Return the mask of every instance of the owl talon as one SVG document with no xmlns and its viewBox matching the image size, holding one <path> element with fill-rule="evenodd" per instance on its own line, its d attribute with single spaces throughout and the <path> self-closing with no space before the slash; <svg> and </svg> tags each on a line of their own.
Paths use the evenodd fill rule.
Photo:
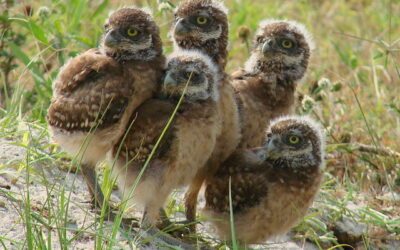
<svg viewBox="0 0 400 250">
<path fill-rule="evenodd" d="M 160 209 L 160 218 L 161 222 L 157 224 L 157 228 L 175 237 L 179 238 L 183 238 L 189 236 L 194 231 L 191 231 L 191 226 L 196 223 L 194 223 L 188 224 L 190 223 L 186 220 L 177 222 L 172 222 L 168 217 L 164 209 Z"/>
<path fill-rule="evenodd" d="M 143 244 L 150 242 L 154 243 L 158 246 L 156 247 L 165 246 L 170 246 L 179 247 L 182 249 L 193 250 L 197 248 L 195 247 L 182 241 L 183 240 L 176 239 L 153 227 L 151 227 L 147 229 L 147 230 L 143 228 L 139 231 L 144 230 L 143 234 Z M 148 236 L 144 238 L 144 236 Z"/>
</svg>

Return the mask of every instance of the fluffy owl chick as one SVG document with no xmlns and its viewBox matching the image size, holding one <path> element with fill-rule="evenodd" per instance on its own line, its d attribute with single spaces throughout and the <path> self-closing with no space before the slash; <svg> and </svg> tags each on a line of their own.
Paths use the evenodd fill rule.
<svg viewBox="0 0 400 250">
<path fill-rule="evenodd" d="M 223 70 L 226 64 L 228 36 L 227 8 L 220 1 L 206 0 L 189 0 L 181 3 L 175 13 L 175 24 L 172 29 L 173 40 L 175 47 L 190 49 L 198 49 L 208 55 L 222 68 Z"/>
<path fill-rule="evenodd" d="M 297 116 L 289 116 L 280 118 L 271 123 L 268 134 L 268 138 L 262 149 L 256 154 L 246 149 L 239 149 L 227 159 L 206 188 L 205 195 L 206 199 L 205 214 L 217 228 L 217 232 L 223 239 L 231 240 L 231 235 L 229 217 L 230 213 L 229 204 L 229 183 L 231 179 L 231 195 L 236 237 L 240 242 L 249 244 L 261 242 L 272 237 L 286 233 L 291 227 L 295 226 L 306 213 L 320 187 L 322 176 L 324 149 L 324 137 L 321 126 L 309 118 Z"/>
<path fill-rule="evenodd" d="M 105 30 L 100 49 L 91 49 L 72 59 L 62 68 L 53 86 L 54 92 L 51 104 L 48 110 L 47 119 L 52 140 L 72 156 L 77 156 L 78 161 L 82 164 L 81 169 L 86 180 L 90 192 L 96 201 L 96 205 L 101 205 L 104 198 L 96 179 L 95 167 L 118 140 L 123 133 L 133 111 L 142 103 L 154 94 L 161 80 L 165 66 L 165 59 L 162 53 L 162 46 L 158 28 L 151 15 L 139 9 L 129 8 L 124 8 L 113 12 L 105 24 Z"/>
<path fill-rule="evenodd" d="M 213 151 L 216 139 L 217 121 L 216 103 L 218 99 L 218 86 L 220 79 L 217 68 L 208 57 L 196 51 L 179 50 L 169 56 L 166 74 L 158 97 L 150 99 L 140 106 L 132 116 L 133 125 L 127 133 L 126 138 L 114 147 L 111 159 L 116 162 L 113 172 L 117 179 L 118 185 L 125 199 L 131 204 L 143 205 L 146 215 L 146 221 L 153 225 L 159 218 L 159 212 L 172 190 L 189 184 L 200 167 L 204 166 Z M 186 87 L 186 91 L 178 110 L 172 122 L 158 147 L 156 152 L 133 193 L 132 200 L 128 196 L 146 160 L 167 123 Z"/>
<path fill-rule="evenodd" d="M 244 69 L 232 74 L 233 86 L 237 93 L 237 100 L 240 106 L 242 126 L 242 137 L 240 145 L 245 148 L 257 147 L 261 145 L 265 138 L 264 130 L 272 119 L 284 115 L 292 114 L 294 106 L 296 85 L 304 78 L 306 72 L 313 43 L 311 37 L 303 25 L 292 21 L 270 20 L 262 21 L 258 30 L 255 35 L 254 43 L 254 47 Z"/>
<path fill-rule="evenodd" d="M 205 180 L 216 171 L 218 165 L 228 157 L 236 148 L 240 140 L 240 129 L 238 108 L 236 102 L 233 87 L 229 84 L 230 78 L 224 73 L 227 57 L 228 30 L 227 9 L 220 1 L 206 0 L 190 0 L 181 3 L 177 9 L 175 16 L 175 24 L 172 29 L 173 38 L 175 47 L 200 50 L 212 58 L 215 63 L 219 66 L 219 71 L 223 77 L 219 90 L 220 98 L 217 104 L 217 111 L 219 114 L 219 128 L 217 144 L 210 159 L 204 168 L 200 170 L 191 184 L 186 196 L 186 216 L 189 222 L 195 221 L 197 197 L 201 187 Z M 190 229 L 195 232 L 194 223 Z"/>
</svg>

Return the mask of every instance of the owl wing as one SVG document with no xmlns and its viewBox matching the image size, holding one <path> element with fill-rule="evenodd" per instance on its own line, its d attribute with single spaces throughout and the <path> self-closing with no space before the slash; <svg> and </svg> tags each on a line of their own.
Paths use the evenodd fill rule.
<svg viewBox="0 0 400 250">
<path fill-rule="evenodd" d="M 134 159 L 136 161 L 145 161 L 156 143 L 173 112 L 175 105 L 172 103 L 165 100 L 155 99 L 149 99 L 140 106 L 136 110 L 132 115 L 129 123 L 130 129 L 127 130 L 125 140 L 123 135 L 118 145 L 113 148 L 113 154 L 118 156 L 121 160 L 125 158 L 128 160 Z M 153 159 L 158 158 L 168 150 L 171 139 L 173 135 L 173 123 L 172 123 L 164 136 L 157 149 L 156 154 Z"/>
<path fill-rule="evenodd" d="M 54 84 L 54 93 L 47 117 L 48 123 L 52 126 L 70 131 L 88 131 L 95 127 L 99 129 L 107 127 L 118 122 L 122 115 L 134 91 L 133 86 L 134 79 L 127 79 L 120 64 L 111 58 L 103 55 L 96 49 L 92 49 L 69 61 L 62 69 Z"/>
<path fill-rule="evenodd" d="M 252 93 L 254 89 L 258 89 L 257 90 L 262 92 L 263 88 L 257 88 L 258 85 L 262 84 L 261 80 L 257 75 L 248 73 L 242 69 L 241 69 L 237 71 L 233 73 L 232 72 L 231 79 L 232 79 L 231 83 L 233 87 L 235 92 L 236 98 L 239 102 L 239 104 L 244 104 L 240 102 L 247 101 L 245 100 L 240 100 L 244 98 L 249 98 L 254 99 L 250 97 L 252 96 L 246 97 L 249 95 L 253 95 L 258 93 Z"/>
<path fill-rule="evenodd" d="M 224 212 L 229 213 L 229 179 L 231 179 L 231 192 L 232 206 L 234 213 L 238 213 L 244 210 L 248 207 L 254 206 L 260 202 L 262 197 L 267 196 L 268 188 L 265 177 L 265 166 L 261 164 L 259 159 L 252 153 L 247 150 L 235 152 L 220 168 L 214 179 L 212 184 L 207 187 L 206 194 L 207 206 L 209 206 L 215 211 Z"/>
</svg>

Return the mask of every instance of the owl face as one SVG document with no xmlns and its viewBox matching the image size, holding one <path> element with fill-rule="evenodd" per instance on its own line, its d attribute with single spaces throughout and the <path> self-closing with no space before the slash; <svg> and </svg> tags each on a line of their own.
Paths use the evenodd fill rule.
<svg viewBox="0 0 400 250">
<path fill-rule="evenodd" d="M 270 129 L 267 135 L 267 140 L 262 151 L 264 155 L 263 159 L 280 160 L 290 161 L 292 167 L 297 167 L 315 165 L 319 165 L 322 160 L 322 155 L 324 144 L 324 138 L 320 126 L 310 118 L 297 116 L 291 116 L 280 118 L 271 123 Z"/>
<path fill-rule="evenodd" d="M 192 102 L 200 100 L 205 100 L 209 98 L 216 100 L 218 99 L 218 95 L 217 90 L 219 82 L 219 79 L 216 66 L 211 61 L 209 57 L 197 51 L 180 50 L 170 55 L 167 64 L 167 69 L 162 87 L 162 94 L 172 98 L 180 98 L 187 84 L 184 101 L 188 102 Z"/>
<path fill-rule="evenodd" d="M 191 45 L 192 44 L 199 46 L 209 40 L 217 40 L 226 35 L 226 23 L 227 25 L 226 9 L 220 2 L 207 0 L 193 0 L 191 1 L 187 1 L 181 4 L 175 14 L 175 24 L 172 30 L 174 40 L 184 47 L 187 44 Z"/>
<path fill-rule="evenodd" d="M 154 21 L 151 15 L 140 9 L 127 8 L 123 8 L 111 14 L 104 26 L 105 30 L 105 33 L 103 38 L 101 47 L 106 54 L 117 59 L 126 60 L 150 60 L 162 53 L 161 48 L 161 41 L 159 35 L 159 30 Z"/>
<path fill-rule="evenodd" d="M 307 68 L 311 50 L 313 46 L 310 36 L 303 25 L 294 22 L 274 20 L 268 20 L 261 22 L 260 27 L 255 36 L 254 46 L 251 57 L 246 64 L 246 69 L 251 72 L 262 72 L 275 73 L 282 76 L 286 79 L 296 81 L 301 79 L 304 75 Z"/>
</svg>

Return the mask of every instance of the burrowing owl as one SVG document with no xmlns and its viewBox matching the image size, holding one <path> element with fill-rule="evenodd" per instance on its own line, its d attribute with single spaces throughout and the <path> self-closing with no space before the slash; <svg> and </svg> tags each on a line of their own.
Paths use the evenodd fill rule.
<svg viewBox="0 0 400 250">
<path fill-rule="evenodd" d="M 265 139 L 264 130 L 272 119 L 283 115 L 292 114 L 295 98 L 295 92 L 297 84 L 302 80 L 306 72 L 313 43 L 311 37 L 303 25 L 292 21 L 270 20 L 266 20 L 261 22 L 258 30 L 255 35 L 254 43 L 254 47 L 244 69 L 237 72 L 232 75 L 233 81 L 233 85 L 237 93 L 237 99 L 240 107 L 242 126 L 242 139 L 240 145 L 245 148 L 248 148 L 260 146 Z"/>
<path fill-rule="evenodd" d="M 236 148 L 240 140 L 240 128 L 238 110 L 232 86 L 229 84 L 230 78 L 224 73 L 227 57 L 228 28 L 227 13 L 227 9 L 220 1 L 204 0 L 190 0 L 181 3 L 178 8 L 175 14 L 175 24 L 172 29 L 175 46 L 180 48 L 197 49 L 212 57 L 213 61 L 219 65 L 219 70 L 223 77 L 219 90 L 220 98 L 217 105 L 217 109 L 220 118 L 219 123 L 220 130 L 218 134 L 217 143 L 212 155 L 205 167 L 200 170 L 193 181 L 186 195 L 186 214 L 187 218 L 190 222 L 195 220 L 197 197 L 200 189 L 204 181 L 217 169 L 218 165 L 230 155 Z M 194 224 L 191 229 L 195 231 Z"/>
<path fill-rule="evenodd" d="M 314 121 L 308 117 L 294 116 L 286 116 L 273 121 L 269 129 L 268 138 L 260 151 L 256 154 L 247 149 L 238 149 L 223 165 L 206 188 L 206 201 L 205 214 L 217 228 L 217 232 L 223 239 L 231 240 L 231 234 L 229 218 L 230 213 L 229 204 L 229 180 L 231 180 L 231 195 L 234 218 L 234 226 L 237 239 L 243 243 L 257 243 L 278 235 L 286 233 L 291 227 L 295 226 L 306 213 L 320 187 L 322 176 L 324 149 L 324 137 L 322 128 Z"/>
<path fill-rule="evenodd" d="M 103 195 L 96 179 L 95 167 L 118 140 L 123 133 L 132 112 L 143 102 L 152 96 L 158 87 L 165 67 L 165 59 L 162 53 L 162 44 L 159 35 L 159 30 L 151 15 L 139 9 L 129 8 L 116 10 L 105 23 L 105 32 L 99 49 L 92 49 L 70 60 L 61 70 L 53 86 L 54 92 L 51 104 L 48 111 L 47 119 L 52 136 L 52 140 L 73 156 L 77 156 L 82 165 L 81 169 L 86 180 L 90 192 L 96 201 L 96 205 L 101 205 L 103 201 Z"/>
<path fill-rule="evenodd" d="M 172 30 L 173 41 L 176 47 L 191 49 L 195 48 L 200 50 L 211 57 L 223 70 L 226 64 L 227 54 L 228 32 L 227 9 L 221 2 L 210 0 L 189 0 L 181 3 L 175 13 L 175 24 Z"/>
<path fill-rule="evenodd" d="M 111 159 L 116 162 L 113 173 L 117 178 L 119 187 L 125 199 L 129 199 L 128 195 L 133 192 L 133 196 L 128 203 L 136 203 L 143 206 L 146 213 L 146 221 L 153 225 L 159 218 L 159 211 L 174 188 L 182 187 L 190 183 L 199 169 L 203 167 L 213 151 L 218 131 L 218 114 L 216 110 L 216 104 L 219 98 L 218 91 L 220 76 L 218 69 L 209 57 L 197 51 L 178 50 L 168 57 L 166 74 L 158 96 L 148 100 L 140 106 L 132 116 L 133 125 L 127 133 L 126 138 L 115 146 L 112 152 Z M 142 178 L 139 182 L 135 190 L 131 191 L 144 163 L 171 116 L 187 84 L 187 88 L 181 104 L 171 125 L 164 136 Z"/>
</svg>

